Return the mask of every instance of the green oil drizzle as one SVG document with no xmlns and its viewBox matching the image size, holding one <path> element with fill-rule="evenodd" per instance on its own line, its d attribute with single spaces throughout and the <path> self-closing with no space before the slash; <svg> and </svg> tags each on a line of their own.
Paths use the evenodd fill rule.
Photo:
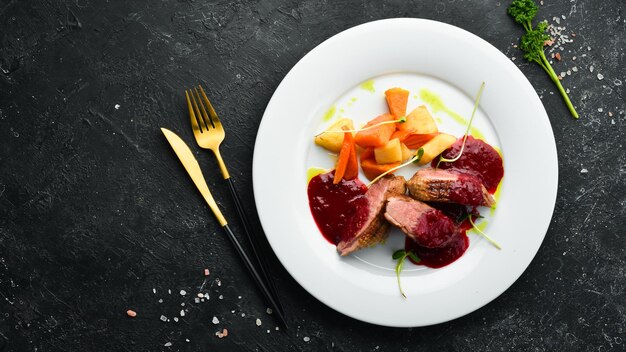
<svg viewBox="0 0 626 352">
<path fill-rule="evenodd" d="M 331 106 L 324 115 L 323 118 L 324 121 L 328 121 L 332 119 L 336 112 L 336 108 L 335 106 Z"/>
<path fill-rule="evenodd" d="M 374 81 L 372 80 L 368 80 L 360 85 L 360 89 L 361 88 L 370 92 L 373 93 L 375 92 Z"/>
<path fill-rule="evenodd" d="M 440 96 L 433 92 L 425 88 L 420 90 L 420 97 L 425 103 L 429 104 L 434 114 L 440 111 L 444 112 L 450 116 L 458 123 L 462 125 L 467 125 L 467 120 L 457 113 L 447 107 L 443 102 Z M 472 126 L 470 128 L 470 134 L 476 138 L 480 139 L 485 140 L 484 135 L 476 127 Z"/>
<path fill-rule="evenodd" d="M 311 167 L 307 170 L 306 175 L 307 173 L 307 184 L 309 183 L 312 178 L 320 174 L 328 172 L 327 171 L 327 170 L 320 168 L 315 167 Z"/>
</svg>

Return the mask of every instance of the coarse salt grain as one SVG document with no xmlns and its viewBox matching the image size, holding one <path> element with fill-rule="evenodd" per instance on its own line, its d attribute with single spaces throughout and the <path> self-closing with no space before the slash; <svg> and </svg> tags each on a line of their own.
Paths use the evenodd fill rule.
<svg viewBox="0 0 626 352">
<path fill-rule="evenodd" d="M 574 72 L 577 72 L 578 70 L 578 68 L 577 67 L 573 67 L 571 70 Z"/>
<path fill-rule="evenodd" d="M 271 333 L 270 332 L 269 328 L 267 331 L 267 334 Z"/>
<path fill-rule="evenodd" d="M 582 168 L 584 169 L 581 169 L 580 173 L 583 174 L 589 173 L 588 172 L 588 170 L 586 168 Z"/>
<path fill-rule="evenodd" d="M 171 294 L 171 290 L 169 288 L 168 290 L 168 294 Z"/>
<path fill-rule="evenodd" d="M 273 312 L 271 308 L 267 308 L 266 311 L 267 314 L 272 314 L 272 312 Z"/>
<path fill-rule="evenodd" d="M 183 310 L 180 311 L 180 316 L 183 317 L 185 316 L 185 311 Z"/>
<path fill-rule="evenodd" d="M 310 340 L 311 339 L 307 336 L 306 336 L 303 338 L 304 342 L 309 342 Z"/>
<path fill-rule="evenodd" d="M 194 302 L 196 303 L 200 303 L 200 299 L 198 298 L 194 298 Z"/>
<path fill-rule="evenodd" d="M 182 306 L 184 307 L 185 306 L 185 302 L 182 302 L 181 305 Z"/>
<path fill-rule="evenodd" d="M 154 287 L 152 290 L 153 294 L 156 294 L 156 290 Z"/>
<path fill-rule="evenodd" d="M 613 113 L 609 111 L 608 114 L 609 117 L 612 117 L 613 115 Z"/>
<path fill-rule="evenodd" d="M 277 327 L 276 325 L 275 330 L 278 331 L 279 329 L 278 325 Z"/>
<path fill-rule="evenodd" d="M 167 317 L 163 315 L 161 315 L 160 318 L 160 320 L 165 322 L 166 320 L 167 322 Z"/>
<path fill-rule="evenodd" d="M 216 336 L 221 339 L 222 338 L 228 336 L 228 331 L 227 329 L 223 329 L 221 332 L 219 331 L 215 333 Z"/>
<path fill-rule="evenodd" d="M 200 298 L 203 298 L 204 297 L 203 293 L 199 293 L 196 295 Z"/>
<path fill-rule="evenodd" d="M 566 72 L 561 72 L 560 75 L 560 77 L 565 77 L 566 76 Z"/>
<path fill-rule="evenodd" d="M 219 295 L 218 297 L 221 301 L 224 297 L 223 295 Z"/>
<path fill-rule="evenodd" d="M 257 326 L 261 326 L 262 324 L 262 322 L 258 317 L 255 322 Z"/>
<path fill-rule="evenodd" d="M 120 105 L 119 104 L 115 104 L 114 108 L 117 110 L 119 110 L 120 109 Z"/>
<path fill-rule="evenodd" d="M 216 282 L 218 286 L 221 286 L 221 281 L 218 277 L 218 279 L 216 279 Z"/>
<path fill-rule="evenodd" d="M 188 344 L 190 341 L 189 339 L 185 339 L 185 340 Z"/>
<path fill-rule="evenodd" d="M 602 80 L 604 77 L 602 74 L 598 73 L 597 76 L 598 80 Z"/>
<path fill-rule="evenodd" d="M 241 313 L 241 317 L 245 317 L 246 314 L 245 313 Z"/>
<path fill-rule="evenodd" d="M 204 271 L 204 276 L 209 276 L 210 273 L 208 268 L 205 268 Z"/>
<path fill-rule="evenodd" d="M 159 303 L 163 303 L 163 299 L 159 299 L 158 302 Z"/>
<path fill-rule="evenodd" d="M 178 322 L 179 321 L 178 317 L 175 317 L 173 318 L 174 322 Z"/>
<path fill-rule="evenodd" d="M 603 112 L 603 108 L 598 108 L 598 112 Z"/>
<path fill-rule="evenodd" d="M 173 345 L 172 344 L 171 342 L 168 342 L 164 344 L 165 347 L 169 347 Z"/>
<path fill-rule="evenodd" d="M 127 310 L 127 312 L 126 312 L 129 317 L 134 317 L 132 318 L 136 317 L 137 313 L 133 310 L 129 310 L 131 309 Z"/>
<path fill-rule="evenodd" d="M 593 72 L 594 70 L 594 66 L 590 66 L 589 70 L 591 71 L 589 72 Z"/>
<path fill-rule="evenodd" d="M 180 290 L 180 294 L 181 296 L 185 296 L 186 295 L 186 291 L 184 290 Z"/>
<path fill-rule="evenodd" d="M 238 296 L 238 299 L 242 299 L 242 296 Z"/>
<path fill-rule="evenodd" d="M 219 320 L 215 315 L 212 320 L 212 323 L 215 325 L 219 324 L 220 321 Z"/>
</svg>

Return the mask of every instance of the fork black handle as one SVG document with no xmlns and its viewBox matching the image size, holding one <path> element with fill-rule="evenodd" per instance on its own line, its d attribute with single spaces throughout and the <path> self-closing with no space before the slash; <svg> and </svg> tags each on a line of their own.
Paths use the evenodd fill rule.
<svg viewBox="0 0 626 352">
<path fill-rule="evenodd" d="M 275 311 L 279 321 L 283 326 L 286 330 L 288 328 L 282 311 L 278 309 L 278 305 L 276 301 L 270 292 L 264 281 L 239 242 L 230 228 L 227 223 L 223 227 L 233 245 L 244 262 L 247 268 L 251 274 L 267 300 Z"/>
<path fill-rule="evenodd" d="M 235 187 L 232 179 L 230 177 L 226 179 L 229 186 L 229 189 L 234 202 L 246 236 L 252 250 L 253 256 L 256 261 L 259 265 L 259 271 L 269 290 L 275 299 L 277 307 L 281 314 L 285 314 L 278 296 L 274 281 L 269 275 L 269 267 L 267 262 L 259 254 L 257 248 L 261 246 L 257 238 L 252 233 L 250 224 Z"/>
</svg>

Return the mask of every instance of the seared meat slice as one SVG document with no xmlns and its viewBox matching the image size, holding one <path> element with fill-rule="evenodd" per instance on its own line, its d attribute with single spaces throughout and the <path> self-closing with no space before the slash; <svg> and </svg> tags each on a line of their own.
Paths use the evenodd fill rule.
<svg viewBox="0 0 626 352">
<path fill-rule="evenodd" d="M 429 202 L 442 202 L 455 203 L 473 206 L 486 206 L 490 207 L 494 205 L 495 201 L 478 178 L 469 174 L 455 173 L 447 170 L 439 169 L 426 168 L 417 171 L 411 179 L 407 183 L 410 195 L 417 200 Z"/>
<path fill-rule="evenodd" d="M 431 207 L 424 203 L 413 199 L 407 196 L 395 196 L 389 198 L 384 216 L 390 223 L 398 227 L 408 236 L 421 246 L 429 248 L 437 248 L 446 245 L 454 236 L 459 234 L 458 228 L 452 220 L 440 211 Z"/>
<path fill-rule="evenodd" d="M 385 204 L 388 198 L 394 195 L 403 195 L 406 190 L 405 186 L 406 180 L 401 176 L 387 175 L 372 185 L 368 190 L 365 195 L 368 201 L 369 209 L 369 214 L 361 229 L 357 231 L 354 237 L 349 240 L 340 241 L 337 245 L 337 250 L 340 255 L 344 256 L 365 247 L 367 247 L 383 241 L 388 236 L 387 232 L 389 225 L 384 219 L 383 213 Z"/>
</svg>

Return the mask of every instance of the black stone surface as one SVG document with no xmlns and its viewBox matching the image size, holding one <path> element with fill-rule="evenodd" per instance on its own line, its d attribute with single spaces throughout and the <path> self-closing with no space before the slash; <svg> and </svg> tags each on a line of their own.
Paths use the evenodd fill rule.
<svg viewBox="0 0 626 352">
<path fill-rule="evenodd" d="M 546 1 L 537 15 L 575 35 L 560 51 L 563 59 L 554 63 L 582 118 L 572 119 L 544 71 L 522 60 L 520 51 L 512 46 L 523 32 L 506 14 L 507 1 L 301 1 L 29 1 L 1 0 L 0 11 L 0 350 L 9 351 L 460 351 L 624 351 L 626 342 L 626 213 L 625 78 L 626 4 L 623 0 Z M 264 109 L 280 80 L 303 55 L 332 35 L 358 24 L 390 17 L 424 17 L 450 23 L 483 37 L 515 61 L 537 90 L 549 114 L 558 147 L 560 184 L 554 218 L 539 253 L 521 278 L 499 298 L 468 316 L 432 327 L 408 329 L 385 328 L 356 321 L 331 310 L 304 291 L 270 254 L 291 329 L 279 332 L 253 284 L 157 128 L 168 125 L 191 143 L 182 89 L 202 80 L 230 132 L 222 149 L 232 172 L 249 213 L 255 214 L 251 180 L 251 164 L 256 133 Z M 216 169 L 214 158 L 206 151 L 196 153 L 216 198 L 234 215 L 234 205 Z M 211 300 L 195 305 L 192 295 L 203 285 Z M 226 327 L 230 335 L 220 340 L 214 333 Z M 139 315 L 131 320 L 125 310 L 134 309 Z M 205 283 L 204 267 L 212 271 Z"/>
</svg>

